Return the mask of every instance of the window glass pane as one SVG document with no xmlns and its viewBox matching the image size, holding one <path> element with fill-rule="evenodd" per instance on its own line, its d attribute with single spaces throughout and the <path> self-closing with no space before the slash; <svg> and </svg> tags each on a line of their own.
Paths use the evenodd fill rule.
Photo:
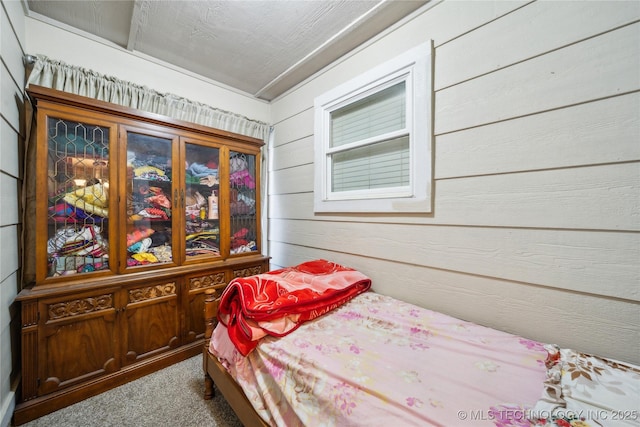
<svg viewBox="0 0 640 427">
<path fill-rule="evenodd" d="M 332 177 L 332 192 L 374 189 L 408 186 L 410 181 L 410 151 L 409 136 L 353 149 L 331 155 Z"/>
<path fill-rule="evenodd" d="M 231 151 L 230 156 L 229 177 L 230 191 L 230 226 L 231 254 L 250 252 L 258 250 L 257 244 L 258 230 L 256 180 L 256 156 L 238 152 Z"/>
<path fill-rule="evenodd" d="M 132 132 L 127 132 L 127 194 L 126 203 L 128 219 L 126 240 L 127 248 L 127 267 L 173 262 L 172 242 L 172 214 L 173 200 L 177 198 L 172 193 L 172 139 Z"/>
<path fill-rule="evenodd" d="M 109 244 L 108 240 L 109 218 L 109 129 L 87 123 L 58 119 L 50 116 L 48 124 L 48 207 L 47 228 L 48 276 L 56 276 L 77 273 L 88 273 L 109 268 Z"/>
<path fill-rule="evenodd" d="M 405 81 L 399 83 L 331 113 L 331 131 L 330 146 L 335 147 L 405 128 L 406 120 Z"/>
<path fill-rule="evenodd" d="M 190 144 L 185 144 L 186 148 L 185 180 L 185 193 L 186 197 L 185 210 L 185 251 L 187 258 L 199 256 L 220 257 L 220 220 L 218 199 L 219 195 L 219 148 Z"/>
</svg>

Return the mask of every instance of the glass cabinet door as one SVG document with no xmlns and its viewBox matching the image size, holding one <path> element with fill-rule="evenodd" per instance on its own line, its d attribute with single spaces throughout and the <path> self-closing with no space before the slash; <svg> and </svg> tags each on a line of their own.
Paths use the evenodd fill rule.
<svg viewBox="0 0 640 427">
<path fill-rule="evenodd" d="M 173 204 L 179 205 L 177 194 L 173 194 L 173 180 L 172 167 L 174 140 L 171 136 L 165 137 L 135 132 L 128 130 L 126 134 L 126 160 L 127 164 L 126 179 L 126 268 L 172 263 L 174 258 L 172 242 L 173 216 Z"/>
<path fill-rule="evenodd" d="M 230 188 L 229 192 L 230 208 L 230 254 L 236 254 L 257 251 L 258 231 L 257 213 L 256 162 L 256 156 L 239 152 L 231 151 L 229 161 L 229 182 Z"/>
<path fill-rule="evenodd" d="M 109 270 L 109 149 L 110 128 L 71 120 L 48 117 L 47 122 L 47 254 L 48 263 L 46 277 L 52 277 L 105 270 Z"/>
<path fill-rule="evenodd" d="M 185 215 L 185 252 L 187 260 L 199 257 L 220 257 L 220 251 L 219 177 L 218 170 L 220 150 L 215 147 L 186 143 L 185 148 L 185 199 L 184 203 Z"/>
</svg>

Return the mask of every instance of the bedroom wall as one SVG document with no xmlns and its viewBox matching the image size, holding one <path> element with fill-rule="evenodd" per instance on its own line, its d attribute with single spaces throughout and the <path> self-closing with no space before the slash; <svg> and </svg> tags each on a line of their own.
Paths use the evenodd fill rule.
<svg viewBox="0 0 640 427">
<path fill-rule="evenodd" d="M 328 258 L 360 269 L 372 278 L 374 290 L 464 319 L 539 340 L 640 364 L 640 92 L 640 2 L 434 1 L 408 20 L 317 74 L 272 103 L 272 121 L 276 127 L 269 173 L 269 248 L 273 267 L 290 265 L 314 258 Z M 315 215 L 313 211 L 313 98 L 408 49 L 433 38 L 435 47 L 434 209 L 431 215 L 414 216 L 356 215 Z"/>
<path fill-rule="evenodd" d="M 20 181 L 20 109 L 15 100 L 21 98 L 23 52 L 36 53 L 203 102 L 277 125 L 269 170 L 269 248 L 273 268 L 323 256 L 358 268 L 373 277 L 374 290 L 472 321 L 560 345 L 640 363 L 640 265 L 640 199 L 640 89 L 639 2 L 434 1 L 419 14 L 361 48 L 268 105 L 201 78 L 24 16 L 20 1 L 1 0 L 0 137 L 0 242 L 0 427 L 7 425 L 13 409 L 12 369 L 11 336 L 18 314 L 12 304 L 18 285 L 18 189 Z M 415 217 L 313 215 L 313 97 L 430 38 L 435 44 L 434 214 Z"/>
<path fill-rule="evenodd" d="M 20 155 L 22 143 L 21 112 L 20 104 L 22 99 L 21 85 L 24 80 L 24 73 L 21 60 L 24 43 L 24 14 L 20 2 L 2 0 L 0 4 L 0 173 L 0 426 L 4 427 L 9 425 L 15 404 L 15 389 L 17 377 L 17 365 L 19 322 L 19 312 L 13 301 L 19 289 L 19 279 L 18 238 L 21 226 L 18 211 L 18 197 L 22 176 L 21 159 Z"/>
</svg>

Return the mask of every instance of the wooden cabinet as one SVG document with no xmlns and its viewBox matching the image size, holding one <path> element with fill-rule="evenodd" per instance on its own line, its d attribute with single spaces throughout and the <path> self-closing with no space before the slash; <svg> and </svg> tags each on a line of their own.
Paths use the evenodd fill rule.
<svg viewBox="0 0 640 427">
<path fill-rule="evenodd" d="M 41 320 L 38 326 L 38 347 L 37 359 L 38 384 L 37 395 L 45 395 L 118 370 L 120 366 L 118 343 L 119 328 L 117 324 L 117 288 L 106 288 L 98 291 L 82 292 L 72 296 L 67 295 L 60 297 L 44 297 L 37 302 Z"/>
<path fill-rule="evenodd" d="M 185 332 L 184 338 L 186 342 L 191 342 L 204 339 L 205 324 L 204 323 L 204 302 L 205 296 L 204 291 L 208 289 L 223 289 L 229 281 L 228 273 L 224 271 L 218 271 L 206 274 L 199 273 L 186 278 L 185 288 L 186 288 L 183 306 L 183 311 L 186 315 Z M 254 266 L 256 271 L 260 270 L 260 266 Z"/>
<path fill-rule="evenodd" d="M 204 291 L 211 288 L 222 289 L 234 278 L 268 271 L 268 258 L 261 254 L 260 203 L 260 164 L 263 141 L 32 85 L 28 90 L 35 112 L 34 144 L 28 155 L 27 188 L 25 259 L 25 287 L 18 297 L 22 313 L 22 388 L 14 419 L 17 425 L 201 352 L 204 335 Z"/>
<path fill-rule="evenodd" d="M 181 344 L 179 315 L 178 294 L 180 288 L 178 280 L 164 280 L 141 283 L 123 289 L 122 320 L 121 334 L 124 353 L 123 364 L 127 365 L 177 347 Z"/>
</svg>

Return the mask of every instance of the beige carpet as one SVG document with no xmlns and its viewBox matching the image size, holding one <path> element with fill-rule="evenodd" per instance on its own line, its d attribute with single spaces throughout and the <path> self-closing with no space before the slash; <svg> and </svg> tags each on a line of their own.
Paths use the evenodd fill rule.
<svg viewBox="0 0 640 427">
<path fill-rule="evenodd" d="M 217 392 L 215 398 L 207 401 L 203 400 L 204 386 L 204 375 L 202 369 L 202 356 L 199 355 L 111 390 L 25 424 L 24 427 L 126 427 L 202 427 L 243 427 L 221 395 Z"/>
</svg>

